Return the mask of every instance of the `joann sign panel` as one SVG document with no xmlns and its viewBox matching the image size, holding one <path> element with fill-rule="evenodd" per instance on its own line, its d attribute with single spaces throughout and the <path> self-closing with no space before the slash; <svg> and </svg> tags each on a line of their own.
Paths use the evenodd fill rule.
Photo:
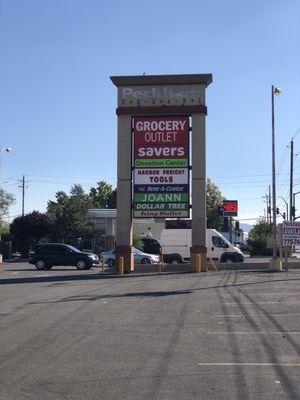
<svg viewBox="0 0 300 400">
<path fill-rule="evenodd" d="M 189 117 L 134 117 L 134 153 L 133 163 L 134 171 L 133 176 L 134 188 L 134 192 L 133 217 L 157 217 L 164 218 L 168 217 L 185 218 L 189 217 L 190 204 L 189 187 Z"/>
</svg>

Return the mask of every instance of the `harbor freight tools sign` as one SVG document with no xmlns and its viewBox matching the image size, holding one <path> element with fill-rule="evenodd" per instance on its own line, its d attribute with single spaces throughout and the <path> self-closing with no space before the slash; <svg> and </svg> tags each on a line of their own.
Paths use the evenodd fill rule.
<svg viewBox="0 0 300 400">
<path fill-rule="evenodd" d="M 283 245 L 299 245 L 300 243 L 300 222 L 284 222 L 283 225 Z"/>
<path fill-rule="evenodd" d="M 177 117 L 134 117 L 134 157 L 133 161 L 134 201 L 133 210 L 134 217 L 155 217 L 164 218 L 168 217 L 185 218 L 189 217 L 189 208 L 190 210 L 189 195 L 189 117 Z"/>
<path fill-rule="evenodd" d="M 231 217 L 238 216 L 238 201 L 236 200 L 225 200 L 223 203 L 223 217 Z"/>
</svg>

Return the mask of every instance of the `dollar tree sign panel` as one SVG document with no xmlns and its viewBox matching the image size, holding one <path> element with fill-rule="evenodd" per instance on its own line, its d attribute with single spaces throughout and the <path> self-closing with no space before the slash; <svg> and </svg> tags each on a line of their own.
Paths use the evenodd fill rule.
<svg viewBox="0 0 300 400">
<path fill-rule="evenodd" d="M 190 204 L 189 185 L 189 117 L 172 116 L 168 117 L 134 117 L 133 176 L 134 187 L 133 192 L 133 217 L 185 218 L 189 217 Z"/>
</svg>

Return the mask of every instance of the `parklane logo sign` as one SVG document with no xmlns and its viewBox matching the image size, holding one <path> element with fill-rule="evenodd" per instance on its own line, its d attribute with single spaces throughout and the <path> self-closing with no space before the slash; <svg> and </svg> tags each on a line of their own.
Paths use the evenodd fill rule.
<svg viewBox="0 0 300 400">
<path fill-rule="evenodd" d="M 128 87 L 121 88 L 121 97 L 123 101 L 129 98 L 140 99 L 173 99 L 196 98 L 200 98 L 201 94 L 200 90 L 185 89 L 183 90 L 174 89 L 170 89 L 166 87 L 160 88 L 154 87 L 150 89 L 141 90 L 143 89 L 136 90 L 132 88 Z"/>
</svg>

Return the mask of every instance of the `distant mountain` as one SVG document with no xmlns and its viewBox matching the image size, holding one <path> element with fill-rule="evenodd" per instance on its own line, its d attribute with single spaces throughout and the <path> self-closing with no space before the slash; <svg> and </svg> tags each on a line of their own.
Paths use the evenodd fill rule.
<svg viewBox="0 0 300 400">
<path fill-rule="evenodd" d="M 240 229 L 241 229 L 245 232 L 250 232 L 250 231 L 253 227 L 254 225 L 244 223 L 240 223 Z"/>
</svg>

